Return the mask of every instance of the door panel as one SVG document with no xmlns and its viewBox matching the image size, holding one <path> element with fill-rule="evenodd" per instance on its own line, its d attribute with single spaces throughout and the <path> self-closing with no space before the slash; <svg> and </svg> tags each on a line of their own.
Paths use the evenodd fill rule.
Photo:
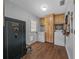
<svg viewBox="0 0 79 59">
<path fill-rule="evenodd" d="M 8 56 L 10 56 L 10 58 L 8 59 L 15 57 L 13 56 L 18 56 L 18 53 L 19 55 L 21 50 L 22 52 L 22 48 L 20 46 L 23 44 L 19 42 L 22 42 L 22 38 L 21 33 L 22 35 L 22 29 L 21 31 L 22 25 L 18 23 L 15 24 L 17 24 L 19 25 L 11 26 L 14 24 L 16 23 L 15 22 L 7 22 L 8 26 L 7 27 L 8 35 L 7 33 L 8 37 Z M 14 28 L 15 28 L 15 29 L 14 30 Z M 17 29 L 17 30 L 16 31 L 16 29 Z M 19 31 L 19 32 L 18 33 L 18 31 Z"/>
<path fill-rule="evenodd" d="M 56 14 L 55 17 L 55 24 L 64 24 L 65 22 L 64 18 L 64 14 Z"/>
<path fill-rule="evenodd" d="M 5 24 L 4 28 L 5 30 L 4 35 L 5 33 L 4 38 L 5 36 L 4 43 L 4 47 L 5 45 L 4 50 L 4 59 L 20 59 L 20 58 L 23 53 L 25 48 L 25 43 L 26 45 L 25 41 L 26 43 L 25 38 L 25 23 L 15 19 L 9 18 L 5 18 Z"/>
<path fill-rule="evenodd" d="M 54 43 L 54 37 L 53 39 L 54 35 L 54 32 L 53 34 L 54 28 L 54 15 L 47 15 L 49 16 L 45 17 L 45 34 L 46 42 L 53 43 Z"/>
</svg>

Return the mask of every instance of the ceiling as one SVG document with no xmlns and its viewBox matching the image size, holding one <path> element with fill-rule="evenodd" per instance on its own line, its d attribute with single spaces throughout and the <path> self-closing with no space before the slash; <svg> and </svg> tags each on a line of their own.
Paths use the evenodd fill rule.
<svg viewBox="0 0 79 59">
<path fill-rule="evenodd" d="M 60 5 L 60 1 L 62 0 L 8 0 L 10 1 L 25 9 L 27 11 L 31 13 L 36 16 L 41 17 L 42 17 L 49 14 L 53 13 L 57 14 L 55 13 L 64 13 L 65 11 L 65 5 L 61 6 Z M 42 5 L 45 4 L 48 6 L 47 11 L 43 11 L 40 9 L 41 5 Z"/>
</svg>

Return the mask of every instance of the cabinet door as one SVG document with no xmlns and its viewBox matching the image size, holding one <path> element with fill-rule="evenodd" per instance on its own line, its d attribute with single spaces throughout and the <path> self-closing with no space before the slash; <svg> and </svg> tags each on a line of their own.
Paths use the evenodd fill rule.
<svg viewBox="0 0 79 59">
<path fill-rule="evenodd" d="M 55 24 L 64 24 L 65 22 L 64 18 L 64 14 L 57 14 L 59 15 L 55 15 Z"/>
<path fill-rule="evenodd" d="M 50 43 L 54 43 L 54 36 L 53 38 L 54 34 L 54 16 L 52 15 L 48 15 L 50 16 L 45 17 L 45 31 L 46 29 L 45 34 L 45 41 Z"/>
</svg>

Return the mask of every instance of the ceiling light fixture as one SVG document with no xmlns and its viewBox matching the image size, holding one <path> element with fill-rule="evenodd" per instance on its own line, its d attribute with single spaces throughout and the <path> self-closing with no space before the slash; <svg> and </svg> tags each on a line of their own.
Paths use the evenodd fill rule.
<svg viewBox="0 0 79 59">
<path fill-rule="evenodd" d="M 47 11 L 47 5 L 42 5 L 41 8 L 42 11 Z"/>
</svg>

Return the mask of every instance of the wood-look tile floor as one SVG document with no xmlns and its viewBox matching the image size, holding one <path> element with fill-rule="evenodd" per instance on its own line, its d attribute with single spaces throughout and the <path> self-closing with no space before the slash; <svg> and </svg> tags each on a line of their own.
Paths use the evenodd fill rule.
<svg viewBox="0 0 79 59">
<path fill-rule="evenodd" d="M 21 58 L 22 59 L 68 59 L 67 53 L 65 47 L 54 45 L 53 47 L 53 44 L 47 43 L 42 43 L 38 42 L 32 45 L 32 49 L 31 53 L 28 53 Z"/>
</svg>

